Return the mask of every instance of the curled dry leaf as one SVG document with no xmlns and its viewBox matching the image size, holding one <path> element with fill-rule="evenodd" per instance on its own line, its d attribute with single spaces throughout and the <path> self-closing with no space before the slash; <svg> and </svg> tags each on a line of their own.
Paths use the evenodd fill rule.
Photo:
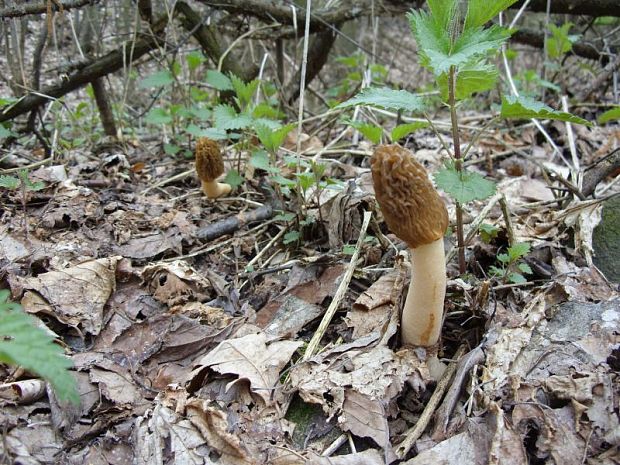
<svg viewBox="0 0 620 465">
<path fill-rule="evenodd" d="M 26 278 L 14 277 L 11 281 L 11 287 L 14 294 L 23 292 L 21 303 L 25 311 L 29 313 L 43 313 L 51 316 L 64 324 L 93 335 L 98 335 L 102 328 L 103 310 L 105 304 L 115 288 L 116 282 L 115 276 L 116 266 L 121 257 L 112 257 L 87 261 L 67 269 L 43 273 L 35 277 Z"/>
<path fill-rule="evenodd" d="M 280 371 L 289 361 L 294 352 L 302 345 L 302 341 L 277 341 L 268 343 L 266 334 L 262 332 L 224 341 L 198 361 L 192 375 L 190 390 L 196 390 L 204 381 L 209 369 L 222 374 L 230 374 L 249 380 L 252 391 L 259 395 L 267 404 L 271 403 L 272 393 L 279 385 Z"/>
<path fill-rule="evenodd" d="M 218 463 L 222 465 L 258 465 L 258 461 L 254 459 L 241 442 L 238 436 L 232 434 L 228 432 L 229 427 L 226 413 L 218 409 L 208 406 L 208 402 L 197 399 L 190 399 L 186 406 L 186 415 L 190 422 L 200 431 L 208 446 L 216 451 L 220 456 Z"/>
<path fill-rule="evenodd" d="M 428 375 L 425 363 L 419 360 L 414 351 L 405 350 L 395 353 L 385 346 L 380 345 L 366 350 L 350 350 L 334 356 L 332 360 L 317 364 L 315 360 L 297 365 L 292 368 L 290 374 L 291 385 L 297 388 L 302 399 L 307 402 L 320 404 L 329 416 L 337 416 L 340 427 L 361 436 L 370 437 L 383 448 L 389 449 L 389 435 L 387 435 L 387 421 L 386 408 L 401 391 L 406 380 L 423 387 Z"/>
<path fill-rule="evenodd" d="M 211 450 L 200 430 L 189 420 L 182 417 L 169 408 L 159 403 L 151 411 L 136 420 L 136 425 L 133 438 L 135 446 L 134 461 L 135 465 L 163 465 L 171 462 L 192 465 L 216 465 L 208 458 Z"/>
<path fill-rule="evenodd" d="M 155 299 L 165 304 L 170 308 L 186 303 L 187 301 L 204 300 L 212 287 L 208 279 L 201 275 L 188 264 L 183 261 L 175 261 L 170 263 L 164 262 L 157 263 L 144 267 L 142 277 L 149 289 Z"/>
</svg>

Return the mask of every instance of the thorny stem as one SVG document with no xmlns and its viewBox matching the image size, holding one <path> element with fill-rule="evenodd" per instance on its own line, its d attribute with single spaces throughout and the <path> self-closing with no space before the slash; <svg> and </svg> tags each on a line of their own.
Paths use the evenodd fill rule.
<svg viewBox="0 0 620 465">
<path fill-rule="evenodd" d="M 450 66 L 448 86 L 449 90 L 448 103 L 450 110 L 452 129 L 452 133 L 454 149 L 455 169 L 460 173 L 463 167 L 460 146 L 460 141 L 457 114 L 456 111 L 456 70 L 455 66 Z M 462 206 L 457 200 L 456 205 L 456 215 L 457 241 L 459 265 L 459 273 L 464 274 L 466 270 L 464 247 L 463 218 L 463 213 Z"/>
</svg>

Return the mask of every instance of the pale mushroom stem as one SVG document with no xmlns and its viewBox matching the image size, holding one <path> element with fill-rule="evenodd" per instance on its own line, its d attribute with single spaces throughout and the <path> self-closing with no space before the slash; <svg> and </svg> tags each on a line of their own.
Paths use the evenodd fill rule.
<svg viewBox="0 0 620 465">
<path fill-rule="evenodd" d="M 216 181 L 206 181 L 202 180 L 201 183 L 203 193 L 209 198 L 217 198 L 226 195 L 231 192 L 231 185 L 224 183 L 220 183 Z"/>
<path fill-rule="evenodd" d="M 403 344 L 421 346 L 431 346 L 437 343 L 440 335 L 442 325 L 444 301 L 446 289 L 446 269 L 443 237 L 430 243 L 409 249 L 412 268 L 411 280 L 403 310 L 401 326 Z"/>
</svg>

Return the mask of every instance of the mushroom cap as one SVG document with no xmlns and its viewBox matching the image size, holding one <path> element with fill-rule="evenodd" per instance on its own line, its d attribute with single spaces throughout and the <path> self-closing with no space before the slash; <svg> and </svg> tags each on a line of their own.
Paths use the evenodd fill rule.
<svg viewBox="0 0 620 465">
<path fill-rule="evenodd" d="M 432 184 L 423 165 L 416 161 L 410 151 L 397 145 L 381 145 L 376 148 L 370 161 L 374 188 L 377 200 L 380 206 L 389 229 L 412 248 L 431 243 L 443 237 L 448 225 L 448 214 L 444 203 Z"/>
<path fill-rule="evenodd" d="M 204 137 L 197 139 L 195 151 L 195 164 L 198 177 L 203 181 L 209 182 L 213 181 L 221 175 L 224 171 L 224 165 L 222 155 L 218 143 L 211 139 Z"/>
</svg>

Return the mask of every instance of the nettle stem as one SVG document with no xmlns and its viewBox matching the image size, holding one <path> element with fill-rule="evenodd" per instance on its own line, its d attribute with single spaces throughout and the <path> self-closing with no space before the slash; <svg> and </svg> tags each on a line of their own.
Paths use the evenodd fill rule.
<svg viewBox="0 0 620 465">
<path fill-rule="evenodd" d="M 451 66 L 449 71 L 448 84 L 448 103 L 450 111 L 452 130 L 452 134 L 454 149 L 455 169 L 460 173 L 463 168 L 462 161 L 457 113 L 456 110 L 456 70 L 455 66 Z M 464 247 L 463 218 L 463 213 L 462 206 L 457 200 L 456 205 L 456 217 L 457 241 L 459 268 L 459 273 L 464 274 L 466 270 L 465 254 Z"/>
</svg>

